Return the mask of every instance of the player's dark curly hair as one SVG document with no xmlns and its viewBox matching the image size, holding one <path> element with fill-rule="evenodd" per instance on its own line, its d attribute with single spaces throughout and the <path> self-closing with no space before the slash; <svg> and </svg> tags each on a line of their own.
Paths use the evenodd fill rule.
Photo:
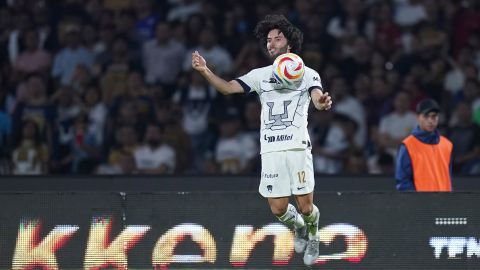
<svg viewBox="0 0 480 270">
<path fill-rule="evenodd" d="M 256 26 L 254 32 L 256 37 L 260 40 L 262 44 L 266 44 L 267 36 L 270 31 L 274 29 L 279 29 L 282 34 L 286 37 L 291 48 L 291 52 L 299 54 L 303 40 L 303 34 L 300 29 L 299 29 L 289 22 L 285 16 L 281 15 L 267 15 L 264 20 L 260 21 Z"/>
</svg>

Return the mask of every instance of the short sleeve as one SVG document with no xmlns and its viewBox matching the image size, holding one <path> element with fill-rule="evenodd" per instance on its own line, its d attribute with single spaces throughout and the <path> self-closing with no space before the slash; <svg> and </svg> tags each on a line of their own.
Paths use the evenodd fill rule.
<svg viewBox="0 0 480 270">
<path fill-rule="evenodd" d="M 240 83 L 246 93 L 248 93 L 252 91 L 254 91 L 258 93 L 260 89 L 260 74 L 258 73 L 262 73 L 257 69 L 253 69 L 255 70 L 252 70 L 246 74 L 236 79 L 235 80 Z"/>
<path fill-rule="evenodd" d="M 318 88 L 323 91 L 323 88 L 320 76 L 317 72 L 311 69 L 310 68 L 310 72 L 306 72 L 305 76 L 306 76 L 308 90 L 310 94 L 313 89 Z"/>
</svg>

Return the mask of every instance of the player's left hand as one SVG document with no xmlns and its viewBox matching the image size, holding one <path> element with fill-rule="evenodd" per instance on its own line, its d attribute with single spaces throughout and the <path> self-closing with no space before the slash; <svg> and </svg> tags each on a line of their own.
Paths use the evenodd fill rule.
<svg viewBox="0 0 480 270">
<path fill-rule="evenodd" d="M 331 108 L 332 104 L 331 95 L 330 97 L 328 92 L 324 92 L 326 93 L 322 93 L 314 98 L 316 98 L 317 99 L 313 101 L 315 106 L 318 110 L 328 110 Z"/>
</svg>

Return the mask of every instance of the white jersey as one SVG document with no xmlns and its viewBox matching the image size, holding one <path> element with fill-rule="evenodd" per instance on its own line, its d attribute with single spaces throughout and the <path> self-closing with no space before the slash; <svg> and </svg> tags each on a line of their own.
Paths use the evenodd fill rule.
<svg viewBox="0 0 480 270">
<path fill-rule="evenodd" d="M 310 147 L 310 140 L 307 128 L 308 108 L 311 100 L 309 90 L 316 88 L 322 89 L 321 80 L 319 74 L 311 68 L 305 67 L 305 72 L 302 82 L 296 86 L 288 87 L 283 85 L 273 77 L 273 65 L 255 69 L 237 79 L 246 92 L 255 91 L 259 96 L 262 107 L 260 135 L 261 147 L 261 154 L 271 152 L 295 149 L 305 149 Z"/>
</svg>

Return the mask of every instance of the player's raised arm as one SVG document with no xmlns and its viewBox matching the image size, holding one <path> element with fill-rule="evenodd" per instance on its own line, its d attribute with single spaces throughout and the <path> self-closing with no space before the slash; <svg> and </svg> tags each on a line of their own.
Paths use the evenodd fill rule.
<svg viewBox="0 0 480 270">
<path fill-rule="evenodd" d="M 316 88 L 312 90 L 311 95 L 312 100 L 314 105 L 317 110 L 328 110 L 332 107 L 332 102 L 331 98 L 327 92 L 324 93 L 320 88 Z"/>
<path fill-rule="evenodd" d="M 221 93 L 225 95 L 236 93 L 243 93 L 244 91 L 243 87 L 235 80 L 227 81 L 219 77 L 215 74 L 208 68 L 206 64 L 206 60 L 196 51 L 192 53 L 192 68 L 196 70 L 216 89 Z"/>
</svg>

